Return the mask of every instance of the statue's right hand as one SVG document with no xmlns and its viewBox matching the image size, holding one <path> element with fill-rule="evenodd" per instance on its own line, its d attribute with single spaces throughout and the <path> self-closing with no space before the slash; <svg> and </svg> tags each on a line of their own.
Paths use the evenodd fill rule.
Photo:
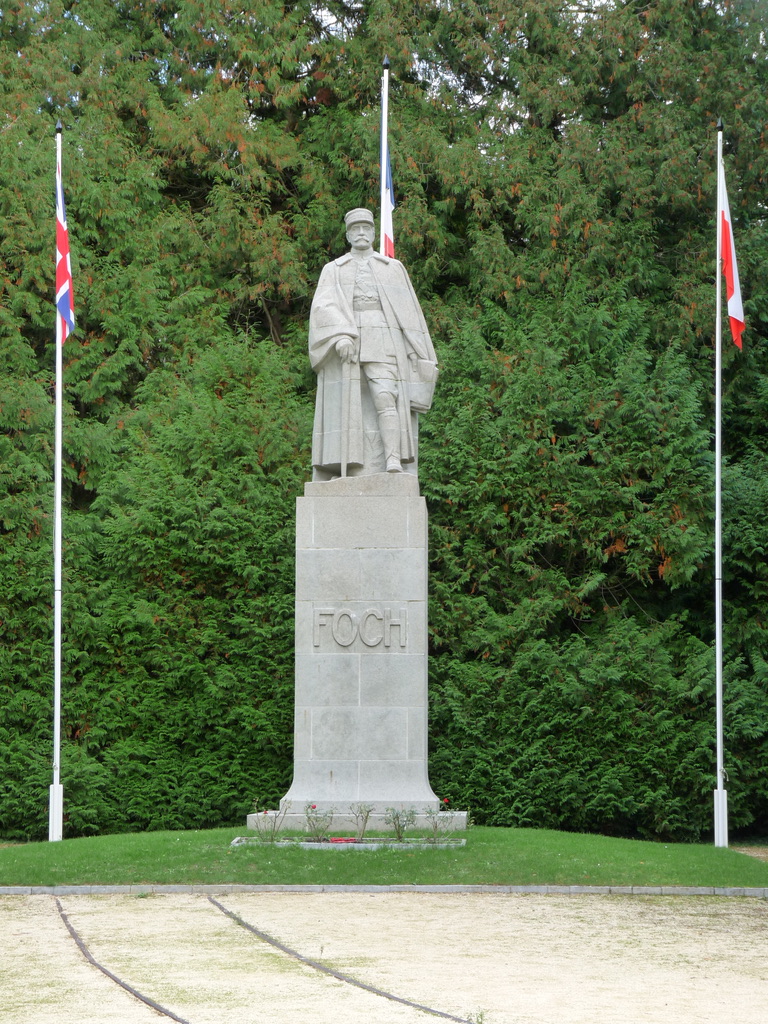
<svg viewBox="0 0 768 1024">
<path fill-rule="evenodd" d="M 342 362 L 348 363 L 355 361 L 355 345 L 353 340 L 348 337 L 342 337 L 335 345 L 336 350 Z"/>
</svg>

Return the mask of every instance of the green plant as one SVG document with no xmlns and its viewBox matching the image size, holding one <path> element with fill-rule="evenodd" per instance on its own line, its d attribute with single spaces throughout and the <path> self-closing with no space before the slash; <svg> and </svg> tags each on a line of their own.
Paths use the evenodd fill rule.
<svg viewBox="0 0 768 1024">
<path fill-rule="evenodd" d="M 317 805 L 307 803 L 304 810 L 306 822 L 306 830 L 314 841 L 322 841 L 327 839 L 333 819 L 334 813 L 333 808 L 323 811 L 318 810 Z"/>
<path fill-rule="evenodd" d="M 435 843 L 452 836 L 457 830 L 457 812 L 446 809 L 442 803 L 438 809 L 425 808 L 423 814 L 428 824 L 428 832 L 425 838 L 428 842 Z"/>
<path fill-rule="evenodd" d="M 434 407 L 422 420 L 418 478 L 430 510 L 430 779 L 483 824 L 542 827 L 696 841 L 710 829 L 714 687 L 711 584 L 714 111 L 726 111 L 726 158 L 748 323 L 743 352 L 723 351 L 725 736 L 731 824 L 740 829 L 768 819 L 768 518 L 768 455 L 768 268 L 764 217 L 768 108 L 765 3 L 693 2 L 566 4 L 540 2 L 336 4 L 332 32 L 314 0 L 250 4 L 247 11 L 190 0 L 183 5 L 89 3 L 87 17 L 59 17 L 57 4 L 4 4 L 0 29 L 0 838 L 43 839 L 50 777 L 51 323 L 50 280 L 50 160 L 40 135 L 60 117 L 78 329 L 66 343 L 64 401 L 64 602 L 67 674 L 61 715 L 66 837 L 241 823 L 257 792 L 274 805 L 291 780 L 293 665 L 293 506 L 309 473 L 315 380 L 306 357 L 306 316 L 321 266 L 344 249 L 343 212 L 377 203 L 375 117 L 382 35 L 398 41 L 392 64 L 391 162 L 402 200 L 395 216 L 398 256 L 407 266 L 438 349 L 441 372 Z"/>
<path fill-rule="evenodd" d="M 290 809 L 290 801 L 284 801 L 276 812 L 265 809 L 259 812 L 257 802 L 254 803 L 252 821 L 259 840 L 263 842 L 274 843 L 279 838 L 282 831 L 285 818 Z"/>
<path fill-rule="evenodd" d="M 411 808 L 398 808 L 388 807 L 385 813 L 385 823 L 390 826 L 394 833 L 397 842 L 402 842 L 407 829 L 413 826 L 416 819 L 415 809 Z"/>
<path fill-rule="evenodd" d="M 370 815 L 373 810 L 372 806 L 360 803 L 350 805 L 350 813 L 355 823 L 355 837 L 359 840 L 364 838 Z"/>
</svg>

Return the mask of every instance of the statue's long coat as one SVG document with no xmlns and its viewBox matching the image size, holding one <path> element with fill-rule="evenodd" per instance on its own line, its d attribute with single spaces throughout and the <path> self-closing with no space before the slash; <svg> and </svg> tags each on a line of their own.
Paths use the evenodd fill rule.
<svg viewBox="0 0 768 1024">
<path fill-rule="evenodd" d="M 351 337 L 359 347 L 359 333 L 352 307 L 357 260 L 349 253 L 324 266 L 312 303 L 309 331 L 309 353 L 311 364 L 318 376 L 318 389 L 313 434 L 312 461 L 314 466 L 337 472 L 342 459 L 342 423 L 347 419 L 347 466 L 364 466 L 364 444 L 359 361 L 342 365 L 334 346 L 341 336 Z M 401 430 L 401 461 L 408 462 L 415 458 L 415 447 L 412 433 L 408 389 L 413 373 L 408 357 L 410 351 L 420 359 L 436 363 L 435 351 L 418 301 L 405 268 L 399 261 L 374 253 L 370 260 L 370 266 L 377 284 L 384 314 L 395 344 L 399 384 L 398 410 Z"/>
</svg>

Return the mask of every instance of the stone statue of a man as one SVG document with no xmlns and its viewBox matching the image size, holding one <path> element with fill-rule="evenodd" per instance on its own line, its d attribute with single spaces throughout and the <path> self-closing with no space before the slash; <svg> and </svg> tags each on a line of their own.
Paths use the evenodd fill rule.
<svg viewBox="0 0 768 1024">
<path fill-rule="evenodd" d="M 309 332 L 309 356 L 318 380 L 312 451 L 314 479 L 326 481 L 335 477 L 416 471 L 418 413 L 430 408 L 437 374 L 436 357 L 426 323 L 406 270 L 401 263 L 376 253 L 372 247 L 375 235 L 373 215 L 366 209 L 354 209 L 346 214 L 347 239 L 352 250 L 324 267 L 312 302 Z"/>
</svg>

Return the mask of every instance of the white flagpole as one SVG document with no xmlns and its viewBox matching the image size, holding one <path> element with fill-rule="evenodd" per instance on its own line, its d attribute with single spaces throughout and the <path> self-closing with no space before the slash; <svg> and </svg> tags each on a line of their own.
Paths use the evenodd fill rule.
<svg viewBox="0 0 768 1024">
<path fill-rule="evenodd" d="M 53 717 L 53 779 L 49 792 L 49 841 L 60 841 L 63 834 L 63 787 L 60 782 L 60 753 L 61 683 L 61 644 L 62 622 L 61 584 L 62 570 L 62 530 L 61 525 L 62 503 L 62 474 L 63 342 L 62 319 L 56 307 L 56 360 L 55 415 L 54 482 L 54 706 Z M 61 173 L 61 122 L 56 129 L 57 182 Z"/>
<path fill-rule="evenodd" d="M 388 106 L 389 72 L 390 62 L 386 55 L 383 61 L 382 91 L 381 102 L 381 128 L 380 151 L 380 253 L 385 254 L 385 205 L 387 198 L 388 134 Z"/>
<path fill-rule="evenodd" d="M 722 340 L 722 212 L 724 208 L 724 178 L 722 158 L 722 121 L 718 121 L 717 170 L 716 320 L 715 349 L 715 635 L 716 671 L 716 757 L 717 787 L 714 792 L 714 842 L 716 847 L 728 847 L 728 835 L 727 792 L 724 787 L 725 774 L 723 748 L 723 612 L 722 589 L 722 542 L 721 475 L 722 447 L 721 412 Z"/>
</svg>

